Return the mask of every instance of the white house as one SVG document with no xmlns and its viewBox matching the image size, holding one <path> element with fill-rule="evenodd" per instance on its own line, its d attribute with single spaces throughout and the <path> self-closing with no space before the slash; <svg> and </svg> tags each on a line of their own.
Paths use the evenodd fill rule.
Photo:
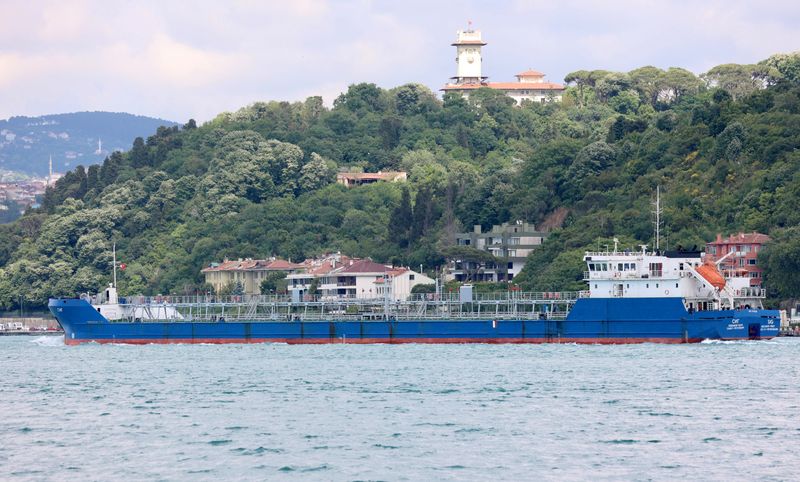
<svg viewBox="0 0 800 482">
<path fill-rule="evenodd" d="M 388 296 L 395 300 L 403 300 L 409 297 L 414 286 L 418 284 L 434 284 L 433 279 L 407 268 L 397 268 L 377 263 L 369 259 L 356 259 L 334 253 L 319 259 L 303 262 L 308 267 L 301 272 L 287 275 L 288 289 L 300 299 L 307 295 L 316 279 L 316 293 L 325 298 L 346 298 L 367 299 Z"/>
</svg>

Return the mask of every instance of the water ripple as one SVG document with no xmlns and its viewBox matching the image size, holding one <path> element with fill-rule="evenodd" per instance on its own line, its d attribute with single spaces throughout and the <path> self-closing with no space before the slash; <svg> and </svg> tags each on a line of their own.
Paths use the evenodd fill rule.
<svg viewBox="0 0 800 482">
<path fill-rule="evenodd" d="M 211 479 L 260 480 L 286 476 L 314 480 L 381 480 L 680 479 L 793 479 L 800 470 L 800 459 L 793 452 L 800 439 L 797 412 L 800 405 L 800 339 L 769 342 L 714 342 L 681 346 L 650 345 L 614 346 L 547 345 L 541 346 L 446 345 L 360 346 L 217 345 L 129 346 L 90 345 L 65 348 L 61 337 L 0 337 L 4 376 L 0 377 L 0 405 L 7 415 L 0 418 L 0 480 L 158 480 Z"/>
</svg>

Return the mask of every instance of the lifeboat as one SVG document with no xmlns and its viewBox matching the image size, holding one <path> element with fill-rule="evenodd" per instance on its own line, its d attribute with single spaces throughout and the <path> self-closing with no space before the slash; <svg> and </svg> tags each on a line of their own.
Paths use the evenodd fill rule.
<svg viewBox="0 0 800 482">
<path fill-rule="evenodd" d="M 726 286 L 726 281 L 724 277 L 715 265 L 706 263 L 695 269 L 707 282 L 713 286 L 718 290 L 722 290 Z"/>
</svg>

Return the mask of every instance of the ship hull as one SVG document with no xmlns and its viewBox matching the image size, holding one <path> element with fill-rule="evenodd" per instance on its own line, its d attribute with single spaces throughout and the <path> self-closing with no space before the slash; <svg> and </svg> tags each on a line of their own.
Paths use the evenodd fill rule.
<svg viewBox="0 0 800 482">
<path fill-rule="evenodd" d="M 688 313 L 680 299 L 579 299 L 566 319 L 472 320 L 304 321 L 168 322 L 108 322 L 85 301 L 56 299 L 50 301 L 49 307 L 65 331 L 65 342 L 70 345 L 89 342 L 104 343 L 149 344 L 184 343 L 188 344 L 261 343 L 313 344 L 343 343 L 366 344 L 391 344 L 414 343 L 426 344 L 489 343 L 493 344 L 550 343 L 624 344 L 633 343 L 691 343 L 709 339 L 735 340 L 750 339 L 767 339 L 778 335 L 780 324 L 779 312 L 774 310 L 729 310 Z"/>
</svg>

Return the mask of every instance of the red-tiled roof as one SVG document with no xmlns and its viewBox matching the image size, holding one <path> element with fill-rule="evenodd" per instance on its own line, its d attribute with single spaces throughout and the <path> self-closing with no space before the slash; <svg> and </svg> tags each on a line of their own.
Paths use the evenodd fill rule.
<svg viewBox="0 0 800 482">
<path fill-rule="evenodd" d="M 707 244 L 711 245 L 738 244 L 764 244 L 772 239 L 767 235 L 755 232 L 750 233 L 739 233 L 723 239 L 721 235 L 718 235 L 716 240 Z"/>
<path fill-rule="evenodd" d="M 516 77 L 542 77 L 546 74 L 544 74 L 538 71 L 532 70 L 529 70 L 516 74 Z"/>
<path fill-rule="evenodd" d="M 352 258 L 342 255 L 337 254 L 335 255 L 327 255 L 321 258 L 304 260 L 300 266 L 305 274 L 316 276 L 323 276 L 328 274 L 335 270 L 339 270 L 353 263 L 354 262 Z"/>
<path fill-rule="evenodd" d="M 337 179 L 362 180 L 392 180 L 398 178 L 402 178 L 406 176 L 406 173 L 401 171 L 385 171 L 387 172 L 367 173 L 341 173 L 337 174 Z"/>
<path fill-rule="evenodd" d="M 548 82 L 487 82 L 489 83 L 471 84 L 448 84 L 440 90 L 451 90 L 455 91 L 464 90 L 474 90 L 483 87 L 499 90 L 564 90 L 564 85 Z"/>
<path fill-rule="evenodd" d="M 246 259 L 242 260 L 227 260 L 217 264 L 215 263 L 201 270 L 201 272 L 224 271 L 238 271 L 279 270 L 289 270 L 298 269 L 301 265 L 295 264 L 282 259 L 268 260 L 261 260 Z"/>
<path fill-rule="evenodd" d="M 410 271 L 410 269 L 401 267 L 402 268 L 392 268 L 387 271 L 386 274 L 393 277 L 403 274 L 409 271 Z M 384 282 L 384 278 L 380 277 L 379 277 L 375 279 L 374 283 L 378 284 L 382 284 Z"/>
<path fill-rule="evenodd" d="M 336 274 L 347 274 L 370 273 L 385 273 L 391 270 L 391 268 L 368 259 L 362 259 L 353 262 L 351 265 L 345 267 Z"/>
<path fill-rule="evenodd" d="M 276 259 L 267 265 L 267 269 L 274 270 L 295 269 L 301 266 L 298 264 L 292 263 L 288 261 L 280 259 Z"/>
</svg>

